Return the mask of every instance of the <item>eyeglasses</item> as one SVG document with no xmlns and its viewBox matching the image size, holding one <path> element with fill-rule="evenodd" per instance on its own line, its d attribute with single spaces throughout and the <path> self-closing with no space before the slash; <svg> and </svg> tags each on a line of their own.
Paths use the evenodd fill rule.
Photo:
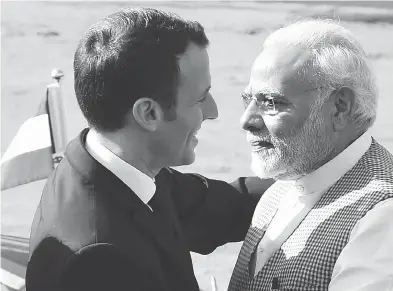
<svg viewBox="0 0 393 291">
<path fill-rule="evenodd" d="M 253 95 L 248 93 L 242 92 L 241 96 L 245 109 L 247 109 L 252 101 L 254 101 L 258 108 L 268 113 L 277 113 L 279 105 L 284 105 L 289 103 L 288 98 L 282 95 L 274 93 L 267 93 L 269 94 L 261 93 L 257 93 Z M 297 93 L 292 94 L 292 96 L 300 95 L 301 94 L 315 90 L 318 90 L 324 88 L 323 86 L 318 86 L 320 87 L 313 88 Z"/>
<path fill-rule="evenodd" d="M 241 96 L 245 109 L 248 108 L 250 103 L 254 100 L 258 108 L 259 108 L 264 111 L 276 111 L 276 101 L 274 97 L 270 95 L 265 94 L 261 94 L 253 95 L 246 93 L 242 93 Z"/>
</svg>

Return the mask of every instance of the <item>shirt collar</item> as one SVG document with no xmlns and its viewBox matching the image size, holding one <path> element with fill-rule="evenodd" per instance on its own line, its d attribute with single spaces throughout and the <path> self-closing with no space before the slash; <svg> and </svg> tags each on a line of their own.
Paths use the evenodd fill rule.
<svg viewBox="0 0 393 291">
<path fill-rule="evenodd" d="M 156 186 L 154 180 L 123 160 L 112 152 L 99 142 L 97 134 L 94 130 L 90 129 L 86 138 L 86 149 L 92 156 L 96 160 L 115 175 L 123 182 L 146 204 L 151 200 L 156 190 Z"/>
<path fill-rule="evenodd" d="M 294 183 L 296 188 L 300 194 L 311 194 L 315 192 L 322 192 L 331 186 L 347 172 L 352 169 L 369 148 L 372 142 L 372 140 L 370 132 L 366 132 L 357 139 L 343 151 L 333 159 L 316 170 L 300 178 Z"/>
</svg>

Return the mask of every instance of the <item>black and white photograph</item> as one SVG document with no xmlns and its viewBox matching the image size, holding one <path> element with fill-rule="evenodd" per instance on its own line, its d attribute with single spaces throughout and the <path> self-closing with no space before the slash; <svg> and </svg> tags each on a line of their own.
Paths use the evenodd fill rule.
<svg viewBox="0 0 393 291">
<path fill-rule="evenodd" d="M 393 291 L 393 33 L 393 1 L 9 1 L 0 2 L 1 24 L 1 244 L 0 291 L 389 291 Z"/>
</svg>

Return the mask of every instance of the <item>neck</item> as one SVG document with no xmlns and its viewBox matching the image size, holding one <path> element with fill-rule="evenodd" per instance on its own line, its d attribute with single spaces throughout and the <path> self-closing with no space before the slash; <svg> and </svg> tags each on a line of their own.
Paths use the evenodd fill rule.
<svg viewBox="0 0 393 291">
<path fill-rule="evenodd" d="M 102 133 L 97 133 L 98 138 L 100 143 L 113 153 L 129 164 L 148 176 L 153 178 L 157 175 L 161 168 L 153 166 L 153 162 L 154 160 L 152 156 L 148 151 L 148 148 L 141 137 L 136 136 L 132 139 L 127 138 L 128 135 L 123 134 L 121 130 L 116 132 Z"/>
</svg>

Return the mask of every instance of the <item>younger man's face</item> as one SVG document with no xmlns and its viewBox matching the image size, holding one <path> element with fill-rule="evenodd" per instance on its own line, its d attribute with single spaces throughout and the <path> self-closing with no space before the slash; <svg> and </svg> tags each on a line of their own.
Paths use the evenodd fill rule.
<svg viewBox="0 0 393 291">
<path fill-rule="evenodd" d="M 211 85 L 211 79 L 208 53 L 206 49 L 193 44 L 190 44 L 184 54 L 180 56 L 178 61 L 179 69 L 179 81 L 176 104 L 176 119 L 169 121 L 164 121 L 160 126 L 157 132 L 158 136 L 155 152 L 158 152 L 160 157 L 164 160 L 163 164 L 170 166 L 176 166 L 192 164 L 195 159 L 195 148 L 198 143 L 197 133 L 200 128 L 204 120 L 217 118 L 218 114 L 216 103 L 209 92 Z"/>
</svg>

